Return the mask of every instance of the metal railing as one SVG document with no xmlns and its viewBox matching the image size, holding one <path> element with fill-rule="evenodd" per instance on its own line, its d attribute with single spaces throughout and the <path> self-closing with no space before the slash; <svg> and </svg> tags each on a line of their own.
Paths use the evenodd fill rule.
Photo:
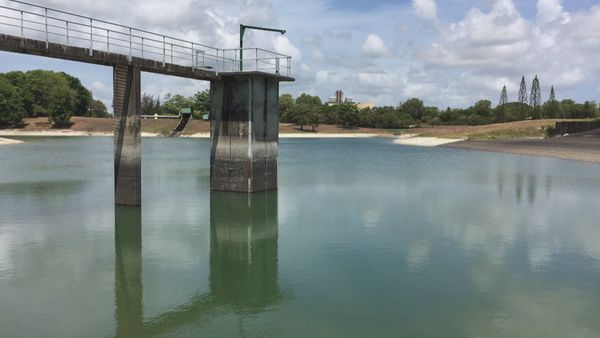
<svg viewBox="0 0 600 338">
<path fill-rule="evenodd" d="M 1 0 L 0 5 L 0 33 L 30 39 L 45 41 L 47 49 L 50 43 L 55 43 L 88 49 L 91 57 L 95 50 L 126 55 L 130 60 L 134 57 L 162 62 L 163 67 L 167 64 L 171 64 L 221 72 L 238 72 L 243 64 L 243 72 L 256 71 L 291 76 L 291 57 L 286 55 L 258 48 L 230 49 L 221 49 L 201 44 L 114 23 L 16 0 Z M 240 63 L 240 50 L 243 50 L 244 58 Z"/>
</svg>

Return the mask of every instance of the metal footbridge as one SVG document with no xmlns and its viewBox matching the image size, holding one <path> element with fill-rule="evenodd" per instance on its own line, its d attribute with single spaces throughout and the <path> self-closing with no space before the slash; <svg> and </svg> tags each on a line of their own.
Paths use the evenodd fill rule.
<svg viewBox="0 0 600 338">
<path fill-rule="evenodd" d="M 23 53 L 111 66 L 122 64 L 138 66 L 144 71 L 204 80 L 213 80 L 222 72 L 255 72 L 270 73 L 286 77 L 291 76 L 291 57 L 286 55 L 258 48 L 244 48 L 222 49 L 195 42 L 159 34 L 145 30 L 17 0 L 0 0 L 0 50 L 11 52 Z"/>
</svg>

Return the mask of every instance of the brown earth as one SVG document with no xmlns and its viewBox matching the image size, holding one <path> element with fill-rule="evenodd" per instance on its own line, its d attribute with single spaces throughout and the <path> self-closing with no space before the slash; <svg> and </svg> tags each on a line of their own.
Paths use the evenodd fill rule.
<svg viewBox="0 0 600 338">
<path fill-rule="evenodd" d="M 600 163 L 600 130 L 597 130 L 589 132 L 545 139 L 513 140 L 477 141 L 468 140 L 444 145 L 443 147 L 485 151 L 502 152 L 523 155 L 549 157 L 589 162 Z"/>
<path fill-rule="evenodd" d="M 112 133 L 114 129 L 114 118 L 71 117 L 72 126 L 68 129 L 74 131 L 106 133 Z M 179 119 L 142 119 L 142 131 L 145 132 L 167 135 L 176 127 Z M 364 133 L 371 134 L 382 134 L 392 135 L 394 131 L 390 130 L 364 128 L 346 129 L 331 125 L 322 125 L 317 128 L 317 133 L 329 133 L 333 134 L 340 133 L 360 134 Z M 19 130 L 26 132 L 53 130 L 47 118 L 43 117 L 37 118 L 28 118 L 24 119 L 24 127 Z M 192 119 L 184 131 L 183 135 L 190 135 L 198 133 L 210 133 L 210 122 Z M 305 130 L 301 130 L 296 126 L 288 124 L 280 124 L 280 133 L 313 133 L 310 127 L 305 127 Z"/>
</svg>

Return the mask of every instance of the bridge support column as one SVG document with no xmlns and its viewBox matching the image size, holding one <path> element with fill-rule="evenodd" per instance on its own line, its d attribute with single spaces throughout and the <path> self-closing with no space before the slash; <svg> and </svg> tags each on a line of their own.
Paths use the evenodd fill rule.
<svg viewBox="0 0 600 338">
<path fill-rule="evenodd" d="M 140 89 L 140 71 L 139 67 L 116 65 L 114 69 L 113 80 L 114 91 L 113 104 L 115 117 L 114 142 L 114 173 L 115 195 L 115 205 L 141 206 L 141 139 L 140 102 L 141 98 Z"/>
<path fill-rule="evenodd" d="M 259 73 L 234 73 L 230 74 L 220 74 L 220 80 L 211 81 L 211 190 L 225 191 L 252 192 L 268 190 L 277 188 L 277 173 L 279 105 L 279 80 L 274 77 Z"/>
</svg>

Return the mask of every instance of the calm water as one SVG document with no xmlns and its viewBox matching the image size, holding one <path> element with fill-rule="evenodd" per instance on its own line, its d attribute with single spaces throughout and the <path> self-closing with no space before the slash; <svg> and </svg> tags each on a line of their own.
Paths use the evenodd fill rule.
<svg viewBox="0 0 600 338">
<path fill-rule="evenodd" d="M 455 150 L 402 147 L 386 139 L 352 140 L 281 140 L 279 191 L 249 196 L 209 192 L 209 144 L 207 140 L 178 139 L 143 139 L 143 205 L 142 209 L 113 207 L 112 138 L 38 138 L 21 145 L 0 147 L 0 337 L 208 336 L 293 337 L 596 337 L 600 336 L 600 166 L 559 160 Z"/>
</svg>

